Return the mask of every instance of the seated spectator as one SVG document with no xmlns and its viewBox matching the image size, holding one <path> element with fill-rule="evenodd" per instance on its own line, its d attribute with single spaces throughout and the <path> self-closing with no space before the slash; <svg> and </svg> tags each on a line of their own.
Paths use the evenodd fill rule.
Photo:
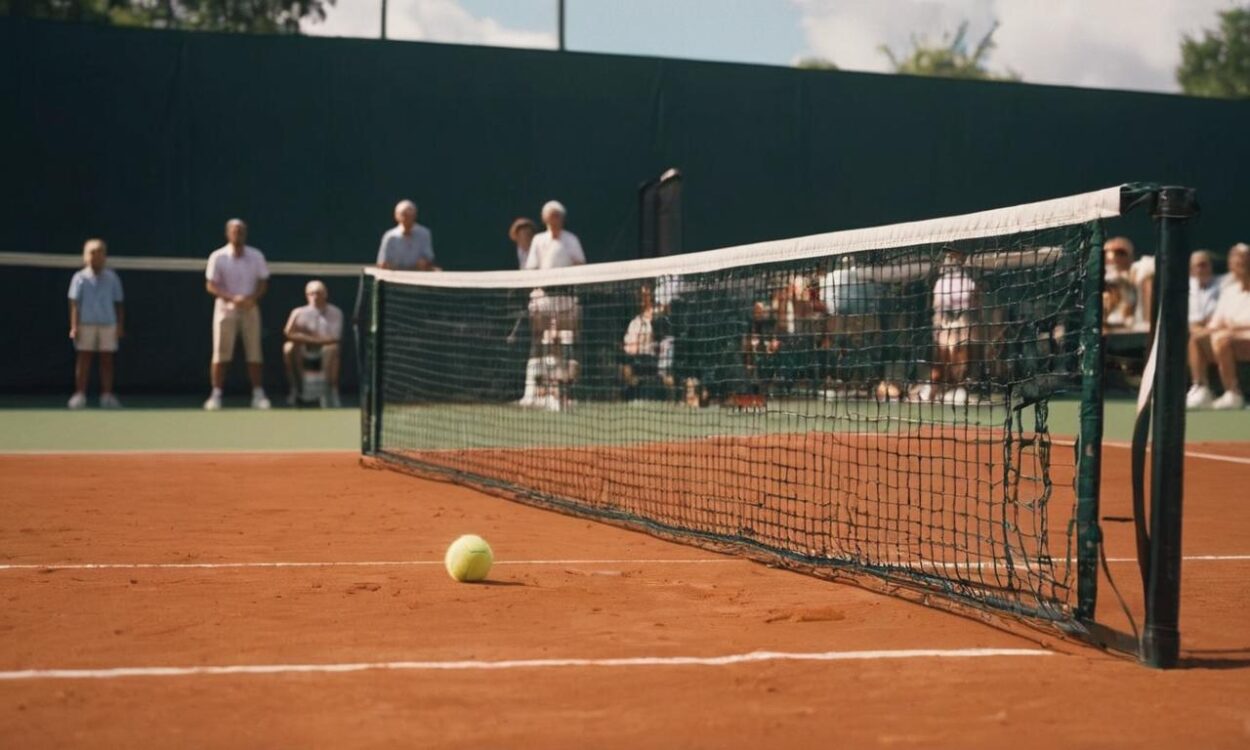
<svg viewBox="0 0 1250 750">
<path fill-rule="evenodd" d="M 842 376 L 838 379 L 851 383 L 855 387 L 876 386 L 875 391 L 882 398 L 897 398 L 901 392 L 897 386 L 884 380 L 884 363 L 879 350 L 874 350 L 881 330 L 880 307 L 885 296 L 883 285 L 873 280 L 871 268 L 859 268 L 853 255 L 843 255 L 837 262 L 837 267 L 825 274 L 821 286 L 821 298 L 828 317 L 825 322 L 825 347 L 834 361 L 826 365 L 827 378 L 832 380 L 835 371 Z"/>
<path fill-rule="evenodd" d="M 1206 326 L 1214 312 L 1219 297 L 1220 287 L 1219 279 L 1214 274 L 1211 254 L 1205 250 L 1198 250 L 1190 256 L 1189 303 L 1188 321 L 1192 333 Z"/>
<path fill-rule="evenodd" d="M 1106 259 L 1104 297 L 1104 325 L 1111 329 L 1149 329 L 1155 267 L 1153 256 L 1149 256 L 1136 260 L 1133 243 L 1126 237 L 1113 237 L 1104 244 Z"/>
<path fill-rule="evenodd" d="M 1237 243 L 1230 248 L 1227 258 L 1228 271 L 1219 277 L 1219 284 L 1221 289 L 1228 285 L 1237 283 L 1239 267 L 1250 263 L 1250 246 L 1245 243 Z"/>
<path fill-rule="evenodd" d="M 119 277 L 113 270 L 106 268 L 107 247 L 102 239 L 90 239 L 84 244 L 83 253 L 85 267 L 74 274 L 68 291 L 70 322 L 69 338 L 74 342 L 77 353 L 75 367 L 75 390 L 68 402 L 69 409 L 82 409 L 88 404 L 86 395 L 93 356 L 99 354 L 101 387 L 100 406 L 104 408 L 119 408 L 121 404 L 114 392 L 114 356 L 124 329 L 123 289 Z"/>
<path fill-rule="evenodd" d="M 964 405 L 968 400 L 968 394 L 964 384 L 967 377 L 977 322 L 976 313 L 979 303 L 977 285 L 963 268 L 964 253 L 952 247 L 946 247 L 939 276 L 935 283 L 932 296 L 934 341 L 936 348 L 934 363 L 931 369 L 931 384 L 923 384 L 916 395 L 921 400 L 936 399 L 939 394 L 937 389 L 948 388 L 943 395 L 944 402 Z"/>
<path fill-rule="evenodd" d="M 638 386 L 641 378 L 659 376 L 659 343 L 662 337 L 661 332 L 656 330 L 652 290 L 644 285 L 640 292 L 640 312 L 630 322 L 623 338 L 623 351 L 624 357 L 621 369 L 622 379 L 624 385 L 623 394 L 626 401 L 633 401 L 639 398 Z"/>
<path fill-rule="evenodd" d="M 340 345 L 344 317 L 338 307 L 328 303 L 328 290 L 322 281 L 314 280 L 306 284 L 305 295 L 309 304 L 293 309 L 284 328 L 285 341 L 283 351 L 290 392 L 287 403 L 294 406 L 298 402 L 307 360 L 320 360 L 320 370 L 324 376 L 328 390 L 321 398 L 322 407 L 337 408 L 341 406 L 339 391 L 339 377 L 341 366 Z"/>
<path fill-rule="evenodd" d="M 427 228 L 416 223 L 417 209 L 416 204 L 409 200 L 402 200 L 395 207 L 396 226 L 383 234 L 377 258 L 377 267 L 385 269 L 411 271 L 435 271 L 440 270 L 435 264 L 435 257 L 432 245 L 432 235 Z"/>
<path fill-rule="evenodd" d="M 1250 263 L 1240 262 L 1235 267 L 1234 281 L 1221 289 L 1215 309 L 1208 324 L 1191 335 L 1189 345 L 1189 362 L 1193 384 L 1186 398 L 1187 408 L 1241 409 L 1245 401 L 1237 370 L 1237 362 L 1250 361 Z M 1218 399 L 1214 399 L 1208 380 L 1209 367 L 1216 364 L 1224 392 Z"/>
<path fill-rule="evenodd" d="M 517 259 L 519 269 L 525 269 L 529 254 L 531 245 L 536 232 L 536 226 L 533 221 L 524 217 L 515 219 L 509 230 L 508 236 L 515 243 Z"/>
</svg>

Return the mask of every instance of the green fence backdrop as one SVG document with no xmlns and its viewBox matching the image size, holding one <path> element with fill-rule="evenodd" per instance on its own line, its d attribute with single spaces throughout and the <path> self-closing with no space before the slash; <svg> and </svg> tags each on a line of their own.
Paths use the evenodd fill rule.
<svg viewBox="0 0 1250 750">
<path fill-rule="evenodd" d="M 1035 200 L 1140 179 L 1196 186 L 1204 203 L 1194 242 L 1220 250 L 1250 235 L 1246 220 L 1249 103 L 1133 93 L 598 55 L 413 43 L 163 32 L 0 19 L 0 120 L 5 166 L 0 184 L 0 252 L 76 254 L 87 236 L 104 236 L 115 255 L 203 258 L 220 243 L 223 220 L 236 215 L 250 221 L 253 241 L 271 260 L 370 263 L 397 198 L 416 199 L 442 265 L 450 269 L 504 268 L 515 259 L 504 233 L 514 216 L 536 215 L 543 200 L 559 197 L 592 262 L 635 256 L 637 185 L 673 165 L 684 172 L 685 247 L 690 250 L 962 212 Z M 130 335 L 119 363 L 119 386 L 126 391 L 206 388 L 211 303 L 194 272 L 123 273 L 130 301 Z M 5 310 L 0 390 L 68 390 L 71 378 L 64 295 L 69 270 L 0 267 L 0 298 Z M 281 277 L 263 307 L 271 386 L 278 386 L 279 328 L 306 278 Z M 356 281 L 332 279 L 331 296 L 350 309 Z"/>
</svg>

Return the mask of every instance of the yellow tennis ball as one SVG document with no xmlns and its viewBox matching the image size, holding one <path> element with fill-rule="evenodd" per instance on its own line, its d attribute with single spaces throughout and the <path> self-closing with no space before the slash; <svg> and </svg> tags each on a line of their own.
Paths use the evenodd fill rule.
<svg viewBox="0 0 1250 750">
<path fill-rule="evenodd" d="M 445 566 L 448 573 L 454 580 L 461 582 L 475 582 L 485 579 L 493 563 L 493 553 L 488 543 L 478 535 L 464 535 L 455 540 L 449 547 L 445 556 Z"/>
</svg>

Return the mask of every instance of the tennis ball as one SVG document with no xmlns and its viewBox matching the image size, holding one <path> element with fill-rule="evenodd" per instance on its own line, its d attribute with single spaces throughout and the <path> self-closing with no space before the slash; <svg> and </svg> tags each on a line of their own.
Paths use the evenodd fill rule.
<svg viewBox="0 0 1250 750">
<path fill-rule="evenodd" d="M 455 540 L 448 548 L 445 557 L 445 566 L 448 573 L 454 580 L 461 582 L 475 582 L 485 579 L 493 563 L 493 553 L 488 543 L 478 535 L 464 535 Z"/>
</svg>

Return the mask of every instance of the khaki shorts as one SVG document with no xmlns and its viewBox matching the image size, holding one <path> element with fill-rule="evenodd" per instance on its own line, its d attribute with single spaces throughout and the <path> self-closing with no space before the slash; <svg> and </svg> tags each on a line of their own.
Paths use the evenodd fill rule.
<svg viewBox="0 0 1250 750">
<path fill-rule="evenodd" d="M 212 363 L 232 362 L 237 338 L 242 337 L 247 362 L 257 364 L 263 362 L 261 343 L 261 325 L 259 308 L 254 307 L 244 310 L 215 308 L 213 322 L 213 352 Z"/>
<path fill-rule="evenodd" d="M 118 344 L 115 325 L 79 325 L 75 342 L 76 350 L 82 352 L 117 352 Z"/>
</svg>

